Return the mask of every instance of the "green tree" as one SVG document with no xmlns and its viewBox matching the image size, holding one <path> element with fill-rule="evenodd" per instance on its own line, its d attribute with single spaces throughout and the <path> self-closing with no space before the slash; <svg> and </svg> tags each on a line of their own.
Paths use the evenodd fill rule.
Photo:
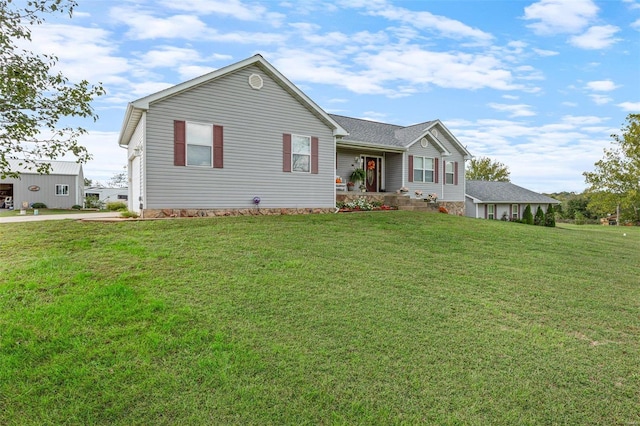
<svg viewBox="0 0 640 426">
<path fill-rule="evenodd" d="M 544 226 L 549 227 L 556 227 L 554 206 L 550 203 L 547 208 L 546 212 L 544 216 Z"/>
<path fill-rule="evenodd" d="M 531 206 L 527 205 L 523 213 L 522 217 L 522 221 L 523 223 L 533 225 L 534 223 L 534 218 L 531 210 Z"/>
<path fill-rule="evenodd" d="M 31 26 L 42 24 L 47 14 L 66 13 L 71 17 L 73 10 L 78 4 L 72 0 L 35 0 L 15 2 L 8 0 L 0 0 L 0 177 L 18 177 L 18 172 L 10 169 L 9 160 L 18 160 L 22 166 L 43 173 L 49 172 L 50 164 L 45 160 L 52 160 L 70 153 L 81 163 L 91 158 L 87 149 L 78 143 L 79 136 L 87 132 L 81 127 L 74 127 L 62 123 L 64 119 L 72 117 L 98 119 L 90 104 L 94 97 L 104 94 L 102 85 L 92 86 L 86 80 L 73 84 L 62 73 L 53 71 L 57 62 L 56 55 L 38 55 L 27 49 L 31 41 Z"/>
<path fill-rule="evenodd" d="M 502 163 L 494 161 L 487 157 L 479 157 L 477 158 L 472 158 L 469 163 L 465 173 L 466 180 L 498 181 L 503 182 L 510 182 L 510 173 L 508 167 Z"/>
<path fill-rule="evenodd" d="M 534 225 L 540 226 L 544 225 L 544 213 L 541 207 L 542 206 L 538 206 L 536 213 L 534 217 Z"/>
<path fill-rule="evenodd" d="M 604 158 L 595 163 L 595 168 L 593 172 L 584 172 L 586 183 L 590 185 L 587 191 L 591 196 L 590 208 L 603 213 L 615 211 L 619 205 L 623 216 L 636 220 L 640 219 L 639 211 L 640 203 L 640 114 L 629 114 L 626 119 L 626 125 L 623 125 L 621 135 L 612 134 L 613 142 L 613 147 L 604 150 Z"/>
<path fill-rule="evenodd" d="M 126 166 L 124 166 L 124 171 L 119 173 L 114 174 L 109 180 L 107 184 L 108 187 L 114 188 L 118 188 L 127 187 L 128 185 L 128 175 L 126 170 Z"/>
</svg>

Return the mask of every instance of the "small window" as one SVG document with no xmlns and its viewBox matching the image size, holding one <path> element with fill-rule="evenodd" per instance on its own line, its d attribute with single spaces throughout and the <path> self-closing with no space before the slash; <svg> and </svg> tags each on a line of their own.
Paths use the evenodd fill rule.
<svg viewBox="0 0 640 426">
<path fill-rule="evenodd" d="M 118 196 L 117 194 L 117 199 L 122 200 L 128 200 L 128 195 L 124 195 L 120 194 Z"/>
<path fill-rule="evenodd" d="M 518 219 L 519 209 L 519 208 L 518 204 L 512 204 L 511 209 L 512 213 L 511 217 L 513 218 L 511 219 Z"/>
<path fill-rule="evenodd" d="M 201 166 L 212 167 L 212 159 L 213 129 L 212 125 L 187 122 L 186 125 L 186 139 L 187 161 L 187 165 L 192 166 Z"/>
<path fill-rule="evenodd" d="M 432 158 L 414 156 L 413 163 L 413 182 L 423 182 L 432 183 L 434 180 L 434 159 Z"/>
<path fill-rule="evenodd" d="M 303 172 L 310 173 L 311 157 L 311 137 L 307 136 L 292 135 L 292 172 Z"/>
<path fill-rule="evenodd" d="M 69 185 L 63 184 L 56 184 L 55 189 L 55 194 L 58 196 L 68 196 L 69 194 Z"/>
<path fill-rule="evenodd" d="M 487 218 L 490 219 L 495 219 L 495 206 L 494 204 L 490 204 L 488 205 L 487 206 Z"/>
<path fill-rule="evenodd" d="M 446 162 L 445 167 L 445 183 L 448 184 L 454 184 L 454 162 Z"/>
</svg>

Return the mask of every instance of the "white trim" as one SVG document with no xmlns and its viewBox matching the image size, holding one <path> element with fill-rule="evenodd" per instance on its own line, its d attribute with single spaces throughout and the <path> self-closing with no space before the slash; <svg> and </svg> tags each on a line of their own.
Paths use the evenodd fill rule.
<svg viewBox="0 0 640 426">
<path fill-rule="evenodd" d="M 300 173 L 311 174 L 312 166 L 312 137 L 309 135 L 291 134 L 291 135 L 291 173 Z M 293 138 L 296 137 L 307 138 L 309 141 L 309 170 L 307 171 L 298 170 L 294 170 L 294 163 L 293 158 L 294 154 L 293 143 Z M 307 155 L 305 154 L 297 153 L 297 155 Z"/>
</svg>

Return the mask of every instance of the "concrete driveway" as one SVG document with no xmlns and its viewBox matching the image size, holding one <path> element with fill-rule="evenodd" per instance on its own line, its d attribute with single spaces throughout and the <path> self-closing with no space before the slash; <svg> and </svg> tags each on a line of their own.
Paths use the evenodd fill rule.
<svg viewBox="0 0 640 426">
<path fill-rule="evenodd" d="M 107 219 L 111 218 L 115 219 L 120 217 L 120 212 L 93 212 L 91 213 L 77 213 L 65 214 L 43 215 L 28 215 L 4 217 L 0 217 L 0 224 L 7 223 L 26 222 L 50 220 L 75 219 L 73 220 L 88 219 Z"/>
</svg>

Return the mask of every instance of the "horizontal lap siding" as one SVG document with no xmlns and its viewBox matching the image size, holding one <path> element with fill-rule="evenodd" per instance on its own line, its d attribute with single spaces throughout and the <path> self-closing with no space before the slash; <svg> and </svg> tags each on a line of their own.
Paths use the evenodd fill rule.
<svg viewBox="0 0 640 426">
<path fill-rule="evenodd" d="M 253 206 L 253 197 L 261 197 L 260 207 L 281 208 L 332 207 L 334 203 L 334 143 L 332 130 L 292 97 L 257 67 L 250 67 L 152 105 L 147 114 L 146 184 L 147 208 L 245 208 Z M 193 121 L 223 126 L 224 138 L 224 169 L 173 166 L 173 120 Z M 319 174 L 301 173 L 287 173 L 282 171 L 282 133 L 319 137 Z M 248 83 L 248 77 L 253 73 L 261 75 L 265 83 L 261 90 L 253 90 Z"/>
<path fill-rule="evenodd" d="M 441 145 L 445 147 L 452 155 L 443 157 L 441 152 L 434 146 L 432 140 L 428 137 L 429 143 L 424 149 L 418 141 L 410 147 L 408 154 L 416 156 L 432 157 L 438 159 L 439 163 L 438 172 L 438 183 L 425 183 L 413 182 L 408 184 L 407 186 L 411 192 L 418 189 L 422 190 L 424 194 L 435 192 L 444 201 L 459 201 L 461 202 L 465 200 L 464 187 L 464 179 L 465 169 L 464 156 L 457 149 L 449 139 L 444 136 L 442 131 L 438 128 L 438 134 L 437 138 Z M 443 160 L 447 162 L 458 162 L 457 185 L 453 184 L 444 184 L 445 170 Z M 405 163 L 407 170 L 406 182 L 408 176 L 408 159 Z"/>
</svg>

